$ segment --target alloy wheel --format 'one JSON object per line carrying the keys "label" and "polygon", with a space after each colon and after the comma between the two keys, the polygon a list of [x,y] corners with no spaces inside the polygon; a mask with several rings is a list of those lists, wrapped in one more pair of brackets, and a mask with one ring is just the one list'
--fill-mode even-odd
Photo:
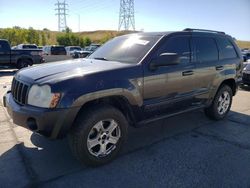
{"label": "alloy wheel", "polygon": [[121,131],[119,126],[117,122],[116,121],[112,119],[107,119],[109,120],[102,120],[95,124],[92,128],[88,136],[87,141],[87,147],[89,152],[96,157],[104,157],[108,155],[115,149],[117,144],[120,139],[121,135]]}

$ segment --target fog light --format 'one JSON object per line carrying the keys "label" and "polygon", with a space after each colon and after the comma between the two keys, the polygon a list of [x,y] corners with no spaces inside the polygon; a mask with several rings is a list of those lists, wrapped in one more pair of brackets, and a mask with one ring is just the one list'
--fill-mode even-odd
{"label": "fog light", "polygon": [[27,126],[30,130],[34,131],[38,129],[36,121],[34,118],[28,118],[27,122]]}

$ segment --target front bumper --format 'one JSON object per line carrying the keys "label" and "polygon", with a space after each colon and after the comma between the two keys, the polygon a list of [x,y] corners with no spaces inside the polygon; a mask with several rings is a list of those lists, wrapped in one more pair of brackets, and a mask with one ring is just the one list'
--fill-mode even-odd
{"label": "front bumper", "polygon": [[22,106],[16,103],[13,98],[11,93],[6,93],[3,99],[4,106],[7,108],[8,113],[13,120],[13,123],[28,129],[32,131],[53,139],[62,138],[66,135],[71,127],[78,112],[79,108],[52,109],[47,109],[28,106]]}
{"label": "front bumper", "polygon": [[46,60],[42,57],[40,60],[40,63],[44,63],[45,61]]}

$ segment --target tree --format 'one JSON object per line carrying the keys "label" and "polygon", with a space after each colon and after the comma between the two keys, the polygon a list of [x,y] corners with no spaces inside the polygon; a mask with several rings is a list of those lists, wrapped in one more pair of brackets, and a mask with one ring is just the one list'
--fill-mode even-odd
{"label": "tree", "polygon": [[39,44],[39,35],[37,31],[36,31],[31,27],[30,27],[27,32],[26,39],[27,42],[31,44]]}
{"label": "tree", "polygon": [[46,45],[47,41],[46,43],[46,38],[44,32],[41,32],[41,36],[40,34],[41,38],[41,42],[39,44],[43,45],[42,46]]}
{"label": "tree", "polygon": [[85,46],[89,46],[92,42],[90,38],[89,37],[85,37],[84,40]]}

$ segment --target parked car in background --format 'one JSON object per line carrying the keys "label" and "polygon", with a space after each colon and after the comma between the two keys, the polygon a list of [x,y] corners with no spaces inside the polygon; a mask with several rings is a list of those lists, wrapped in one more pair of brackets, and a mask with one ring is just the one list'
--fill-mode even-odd
{"label": "parked car in background", "polygon": [[98,48],[102,45],[98,44],[91,44],[90,46],[86,47],[85,51],[88,51],[92,53],[96,50],[98,49],[96,48]]}
{"label": "parked car in background", "polygon": [[15,49],[38,49],[37,45],[33,44],[21,44],[17,45],[17,48]]}
{"label": "parked car in background", "polygon": [[249,63],[247,64],[246,65],[243,70],[243,74],[242,83],[248,85],[250,85],[250,64]]}
{"label": "parked car in background", "polygon": [[87,57],[91,54],[101,46],[100,44],[91,44],[91,45],[84,48],[83,50],[79,51],[75,51],[72,55],[73,58],[83,58]]}
{"label": "parked car in background", "polygon": [[250,59],[250,50],[244,50],[243,52],[242,50],[242,54],[244,61],[245,62]]}
{"label": "parked car in background", "polygon": [[13,79],[11,89],[3,98],[4,104],[14,123],[50,138],[61,138],[68,135],[70,145],[73,153],[81,162],[94,166],[104,164],[113,160],[121,149],[125,141],[129,125],[137,127],[175,115],[198,109],[204,109],[207,116],[215,120],[220,120],[226,117],[230,109],[233,98],[242,79],[242,56],[232,37],[222,32],[194,29],[187,29],[179,32],[160,32],[131,34],[117,37],[106,43],[86,59],[79,61],[71,60],[28,68],[17,72]]}
{"label": "parked car in background", "polygon": [[82,50],[80,46],[69,46],[65,47],[67,55],[70,56],[72,56],[73,55],[75,51],[81,51]]}
{"label": "parked car in background", "polygon": [[44,55],[66,55],[66,50],[64,46],[57,45],[54,45],[50,46],[44,46],[43,51]]}
{"label": "parked car in background", "polygon": [[85,58],[89,55],[91,54],[87,51],[82,50],[80,51],[74,51],[74,52],[72,55],[71,54],[72,58]]}
{"label": "parked car in background", "polygon": [[8,41],[3,39],[0,39],[0,65],[9,65],[7,66],[13,65],[17,68],[20,69],[25,67],[30,66],[34,64],[43,63],[44,61],[44,59],[42,55],[42,50],[36,49],[11,49]]}

